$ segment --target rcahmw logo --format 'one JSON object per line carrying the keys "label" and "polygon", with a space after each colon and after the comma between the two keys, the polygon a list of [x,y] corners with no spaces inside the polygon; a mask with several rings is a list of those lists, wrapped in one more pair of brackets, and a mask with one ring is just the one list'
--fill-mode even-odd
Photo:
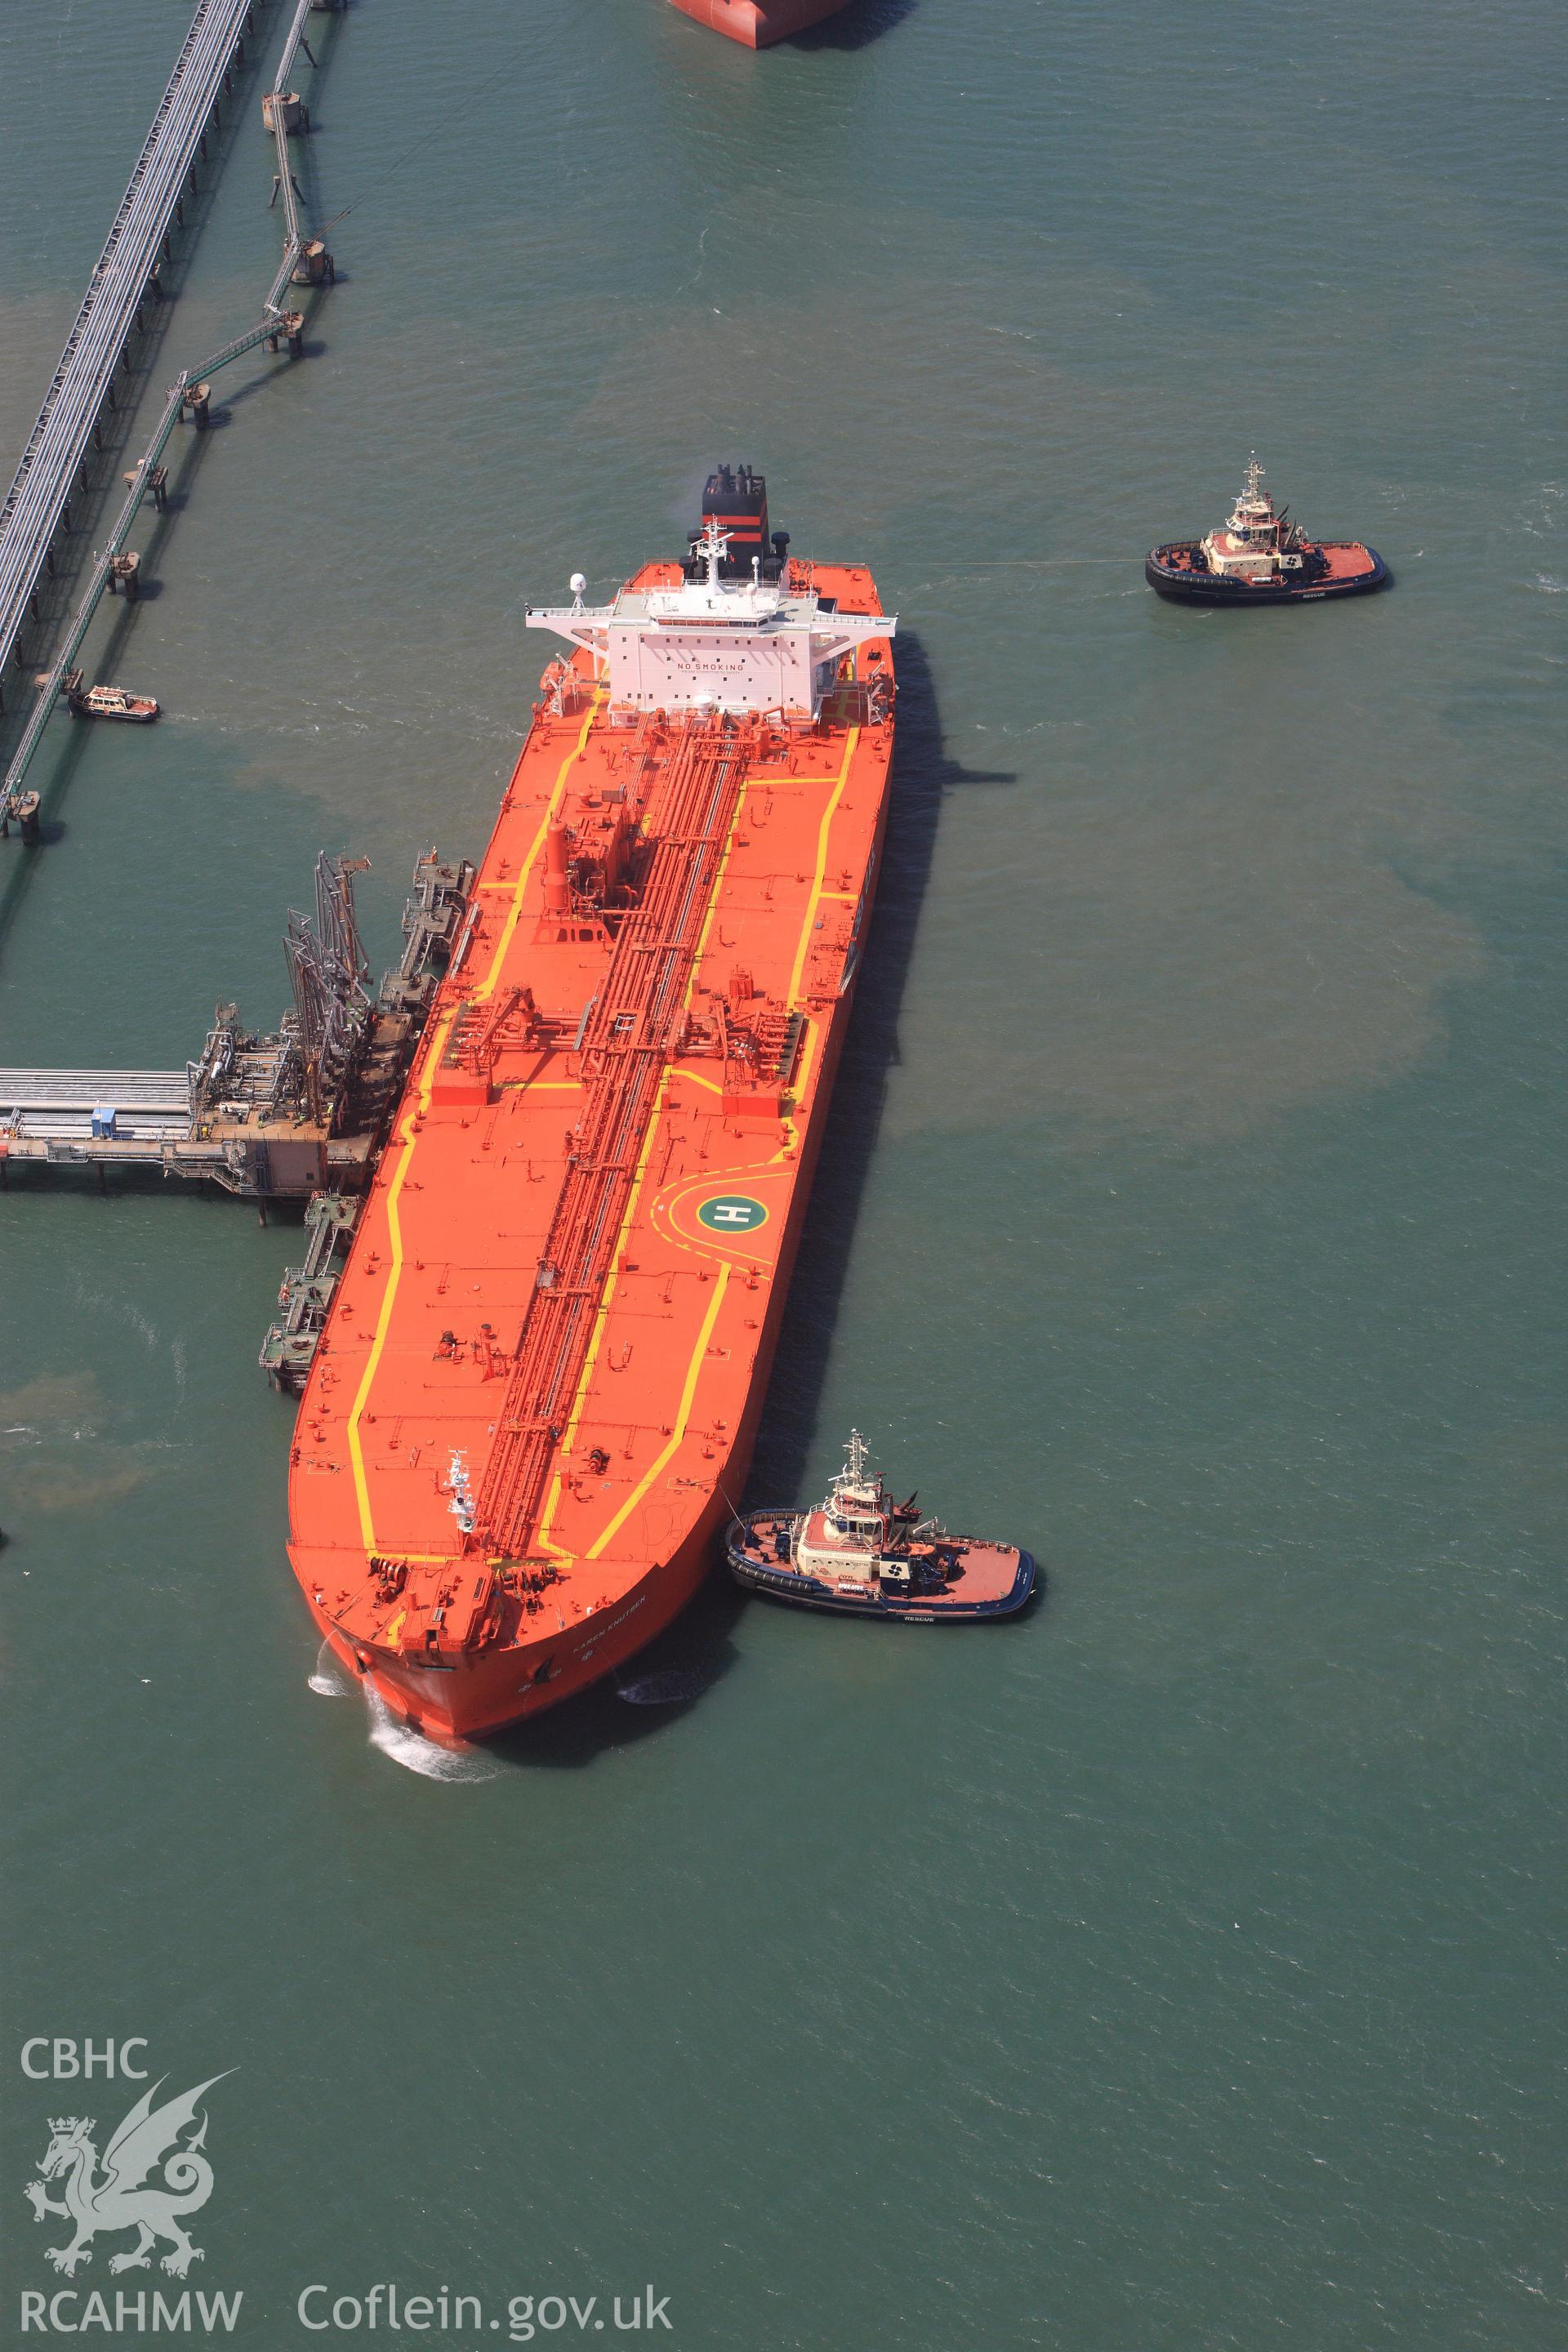
{"label": "rcahmw logo", "polygon": [[[205,2150],[208,2120],[202,2102],[222,2074],[155,2105],[166,2076],[151,2084],[110,2134],[100,2158],[96,2119],[76,2115],[50,2117],[47,2146],[25,2193],[37,2221],[69,2223],[69,2235],[43,2250],[47,2262],[69,2279],[92,2260],[94,2238],[134,2233],[134,2242],[110,2256],[110,2274],[149,2269],[158,2249],[162,2272],[182,2281],[205,2251],[192,2242],[184,2221],[206,2204],[214,2187],[214,2168]],[[233,2330],[244,2294],[116,2289],[112,2295],[74,2288],[21,2293],[22,2332],[153,2331]],[[87,2080],[97,2074],[145,2081],[150,2070],[137,2063],[148,2045],[140,2036],[119,2043],[35,2036],[22,2046],[22,2070],[34,2080]]]}

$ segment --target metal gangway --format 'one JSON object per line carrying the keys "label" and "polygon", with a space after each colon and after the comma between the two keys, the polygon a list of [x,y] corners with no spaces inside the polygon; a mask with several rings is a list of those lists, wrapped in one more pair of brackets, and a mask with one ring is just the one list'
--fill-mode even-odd
{"label": "metal gangway", "polygon": [[305,252],[307,240],[300,212],[298,191],[291,169],[289,137],[294,98],[288,86],[298,50],[302,47],[313,65],[317,62],[304,34],[305,21],[313,9],[321,9],[323,0],[299,0],[272,77],[272,87],[264,103],[264,118],[274,140],[279,163],[274,192],[282,197],[285,229],[283,257],[263,308],[275,312]]}
{"label": "metal gangway", "polygon": [[113,1138],[141,1142],[171,1140],[187,1135],[193,1120],[187,1070],[50,1070],[0,1068],[0,1134],[7,1138],[63,1141]]}
{"label": "metal gangway", "polygon": [[91,436],[157,266],[161,247],[180,206],[190,171],[249,19],[252,0],[199,0],[190,28],[117,212],[0,516],[0,674],[17,652],[17,638]]}

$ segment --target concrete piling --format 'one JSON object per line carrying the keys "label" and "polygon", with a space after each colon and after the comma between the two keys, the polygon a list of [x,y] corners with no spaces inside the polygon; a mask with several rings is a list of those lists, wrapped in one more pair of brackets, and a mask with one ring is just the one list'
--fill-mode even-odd
{"label": "concrete piling", "polygon": [[298,358],[303,356],[303,337],[304,317],[300,311],[279,312],[275,330],[266,338],[268,350],[277,352],[281,340],[287,341],[290,358]]}
{"label": "concrete piling", "polygon": [[308,240],[291,274],[291,282],[297,285],[312,285],[335,283],[335,267],[331,254],[326,249],[323,239],[318,237]]}
{"label": "concrete piling", "polygon": [[296,91],[268,93],[262,100],[263,125],[270,134],[279,127],[288,134],[309,131],[309,113],[304,102]]}

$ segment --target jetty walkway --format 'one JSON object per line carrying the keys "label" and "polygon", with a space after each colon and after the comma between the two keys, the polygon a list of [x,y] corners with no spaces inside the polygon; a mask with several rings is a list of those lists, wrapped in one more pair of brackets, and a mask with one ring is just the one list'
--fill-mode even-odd
{"label": "jetty walkway", "polygon": [[194,19],[119,207],[0,516],[0,677],[12,660],[27,667],[18,639],[57,533],[67,518],[72,488],[105,403],[113,403],[113,380],[143,302],[155,290],[156,270],[172,227],[181,215],[189,175],[244,37],[252,0],[198,0]]}
{"label": "jetty walkway", "polygon": [[[30,668],[21,638],[26,615],[40,623],[37,595],[40,571],[53,571],[51,549],[58,530],[70,528],[69,491],[85,472],[89,440],[98,446],[102,406],[114,406],[113,377],[147,298],[160,296],[156,265],[170,250],[171,223],[183,226],[184,192],[195,185],[195,165],[252,24],[256,0],[197,0],[195,17],[0,518],[0,710],[8,663]],[[212,375],[262,344],[297,359],[303,351],[304,313],[280,307],[289,286],[320,288],[335,282],[335,265],[321,238],[307,232],[289,162],[289,136],[310,129],[309,110],[288,84],[299,51],[318,64],[304,30],[310,14],[337,15],[344,0],[294,0],[285,41],[262,105],[263,123],[277,150],[272,202],[282,199],[284,238],[280,262],[255,323],[177,376],[139,463],[124,475],[127,495],[47,667],[35,676],[35,704],[0,784],[0,838],[16,820],[26,845],[40,839],[39,795],[25,789],[26,777],[105,591],[121,584],[134,598],[139,558],[124,550],[144,498],[163,509],[168,487],[163,455],[177,424],[186,417],[199,430],[208,423]]]}

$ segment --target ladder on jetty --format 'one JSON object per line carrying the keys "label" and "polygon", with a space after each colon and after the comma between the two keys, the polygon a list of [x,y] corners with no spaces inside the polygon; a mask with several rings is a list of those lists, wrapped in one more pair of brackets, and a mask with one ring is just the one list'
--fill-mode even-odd
{"label": "ladder on jetty", "polygon": [[162,246],[183,202],[186,180],[250,17],[251,0],[198,0],[193,22],[123,195],[0,515],[0,673],[13,657],[25,667],[16,641],[88,446],[156,269]]}
{"label": "ladder on jetty", "polygon": [[669,1061],[680,1049],[687,1025],[689,988],[716,877],[756,742],[756,729],[699,719],[689,723],[668,773],[655,849],[639,905],[622,921],[598,1000],[590,1007],[582,1039],[584,1096],[563,1184],[543,1248],[475,1510],[476,1541],[505,1559],[524,1557],[536,1521],[550,1464],[572,1403],[633,1188],[638,1160]]}

